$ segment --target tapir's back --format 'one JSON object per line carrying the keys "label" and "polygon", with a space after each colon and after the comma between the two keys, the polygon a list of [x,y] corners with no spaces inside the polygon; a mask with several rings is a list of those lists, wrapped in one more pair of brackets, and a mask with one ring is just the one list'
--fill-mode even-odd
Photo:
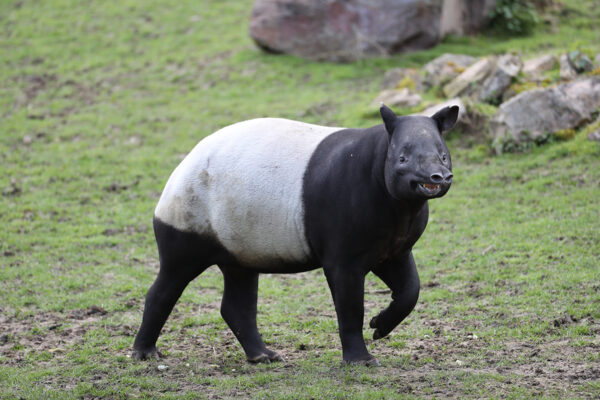
{"label": "tapir's back", "polygon": [[241,262],[248,265],[263,266],[283,261],[302,262],[308,260],[309,252],[304,229],[302,194],[303,176],[311,156],[319,143],[328,135],[341,129],[314,125],[284,119],[265,118],[245,121],[223,128],[201,141],[179,165],[169,179],[155,211],[155,217],[179,230],[210,235],[216,239],[234,256]]}

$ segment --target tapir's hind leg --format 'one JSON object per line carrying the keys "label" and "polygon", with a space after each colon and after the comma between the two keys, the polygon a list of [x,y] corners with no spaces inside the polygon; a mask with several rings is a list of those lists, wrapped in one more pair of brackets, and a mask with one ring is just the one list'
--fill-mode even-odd
{"label": "tapir's hind leg", "polygon": [[191,281],[211,265],[211,260],[216,250],[215,246],[209,240],[192,233],[179,231],[155,218],[154,223],[154,229],[158,246],[160,261],[160,268],[157,278],[148,291],[146,298],[142,322],[134,343],[133,357],[137,359],[145,359],[159,356],[156,344],[160,332],[178,299],[187,285]]}
{"label": "tapir's hind leg", "polygon": [[258,273],[244,269],[228,266],[219,265],[224,275],[224,290],[221,308],[221,314],[224,319],[242,346],[249,362],[260,362],[283,361],[283,358],[277,353],[267,348],[264,343],[258,331],[256,320],[257,310],[258,278]]}

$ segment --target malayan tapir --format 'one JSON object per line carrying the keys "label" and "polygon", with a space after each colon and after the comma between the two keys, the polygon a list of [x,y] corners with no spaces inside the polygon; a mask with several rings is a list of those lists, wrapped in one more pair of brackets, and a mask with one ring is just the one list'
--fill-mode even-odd
{"label": "malayan tapir", "polygon": [[187,284],[214,263],[219,267],[224,277],[221,314],[241,344],[250,363],[282,360],[281,355],[265,347],[256,323],[259,273],[296,273],[322,267],[333,297],[345,362],[378,365],[378,361],[368,352],[363,337],[365,275],[371,271],[391,289],[391,304],[370,320],[374,340],[385,337],[413,310],[419,295],[420,283],[412,252],[413,246],[424,231],[428,220],[428,200],[442,196],[448,191],[453,177],[450,155],[442,135],[456,124],[458,106],[444,108],[432,116],[398,116],[382,103],[380,113],[384,124],[364,129],[346,129],[320,126],[279,118],[260,118],[237,123],[222,129],[200,141],[172,173],[156,207],[153,222],[160,262],[158,276],[147,293],[142,323],[134,343],[133,357],[139,359],[159,356],[156,345],[161,329]]}

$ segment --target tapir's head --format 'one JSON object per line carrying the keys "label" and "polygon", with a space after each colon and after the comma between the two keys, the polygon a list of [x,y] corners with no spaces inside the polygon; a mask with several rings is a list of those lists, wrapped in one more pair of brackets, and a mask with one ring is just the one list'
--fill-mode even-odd
{"label": "tapir's head", "polygon": [[425,199],[441,197],[449,190],[453,178],[450,154],[441,134],[452,128],[456,122],[459,110],[458,106],[446,107],[439,111],[431,117],[417,116],[403,116],[399,117],[390,109],[382,104],[380,111],[388,137],[388,145],[384,173],[386,187],[391,196],[397,199]]}

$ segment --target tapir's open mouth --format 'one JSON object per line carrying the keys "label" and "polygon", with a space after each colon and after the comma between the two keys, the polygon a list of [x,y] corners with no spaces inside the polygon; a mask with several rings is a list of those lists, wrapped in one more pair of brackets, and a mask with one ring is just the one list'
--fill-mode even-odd
{"label": "tapir's open mouth", "polygon": [[432,196],[437,194],[441,191],[441,186],[438,184],[419,183],[418,186],[422,191],[424,194]]}

